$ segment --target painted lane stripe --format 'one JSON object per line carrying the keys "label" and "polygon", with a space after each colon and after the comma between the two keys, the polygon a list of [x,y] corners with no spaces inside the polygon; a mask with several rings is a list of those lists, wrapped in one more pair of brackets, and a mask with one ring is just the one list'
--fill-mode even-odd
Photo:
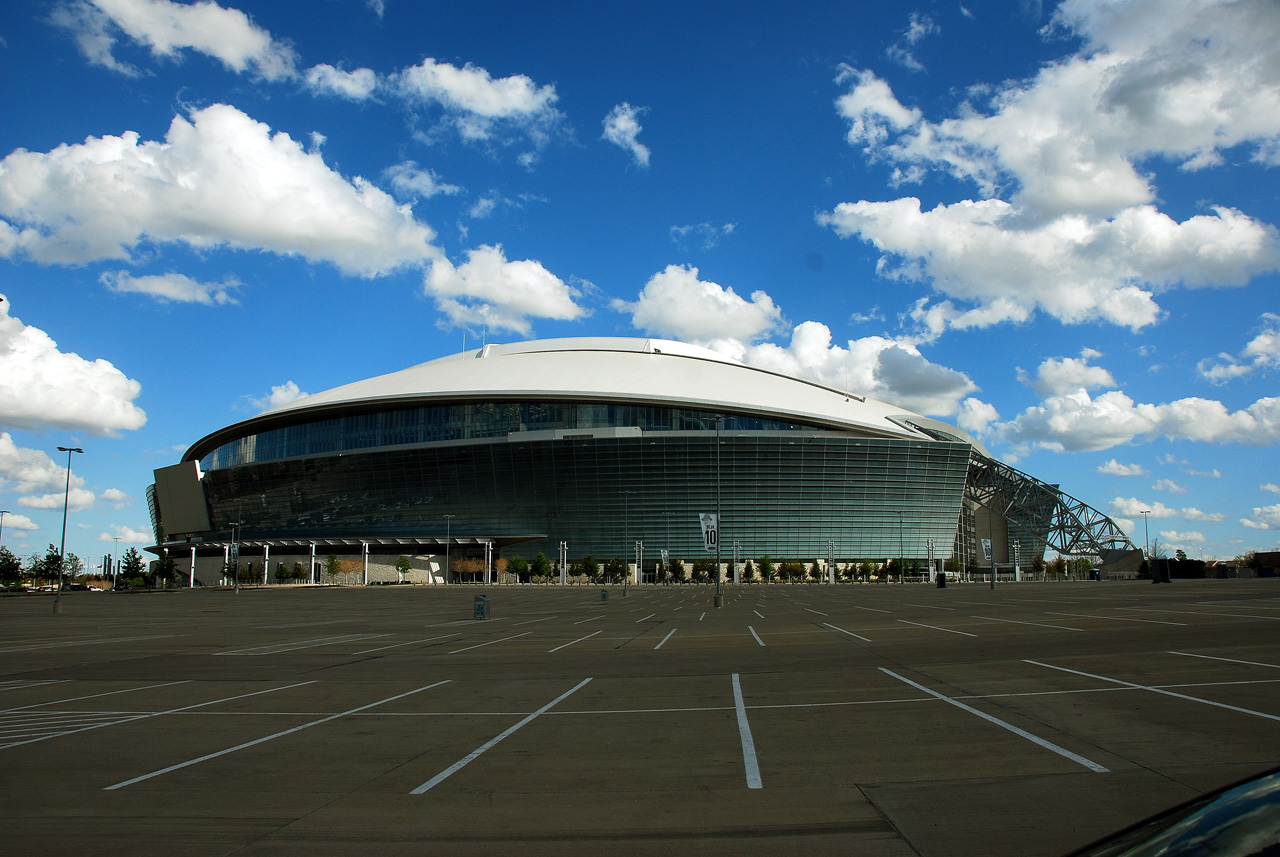
{"label": "painted lane stripe", "polygon": [[698,621],[702,621],[705,617],[706,613],[705,611],[701,613],[701,614]]}
{"label": "painted lane stripe", "polygon": [[1032,660],[1025,660],[1024,662],[1048,668],[1112,683],[1130,688],[1144,690],[1172,697],[1195,702],[1273,721],[1280,722],[1280,716],[1270,714],[1175,692],[1158,687],[1144,685],[1061,667]]}
{"label": "painted lane stripe", "polygon": [[822,623],[827,627],[864,641],[867,642],[873,642],[870,639],[857,634],[829,623]]}
{"label": "painted lane stripe", "polygon": [[171,638],[184,635],[150,635],[120,638],[90,639],[26,645],[0,649],[0,653],[7,653],[84,645],[94,645],[120,642]]}
{"label": "painted lane stripe", "polygon": [[359,634],[320,638],[313,638],[306,640],[267,644],[241,649],[214,653],[215,656],[260,656],[276,654],[307,648],[320,647],[361,640],[390,636],[389,632],[379,634]]}
{"label": "painted lane stripe", "polygon": [[972,637],[977,637],[978,635],[966,632],[916,622],[912,622],[907,620],[897,620],[898,622],[939,631]]}
{"label": "painted lane stripe", "polygon": [[1065,613],[1049,611],[1047,615],[1056,615],[1072,617],[1089,618],[1111,621],[1120,621],[1140,623],[1148,623],[1181,626],[1186,626],[1188,623],[1159,620],[1139,619],[1123,617],[1105,616],[1086,614]]}
{"label": "painted lane stripe", "polygon": [[652,613],[640,619],[636,620],[635,619],[635,623],[643,622],[651,618],[656,614]]}
{"label": "painted lane stripe", "polygon": [[1,713],[9,713],[34,708],[56,705],[88,699],[127,693],[185,683],[189,683],[191,680],[176,681],[106,692],[71,698],[52,701],[5,709]]}
{"label": "painted lane stripe", "polygon": [[589,677],[520,721],[429,780],[411,791],[410,794],[423,794],[434,787],[496,745],[589,683],[593,679]]}
{"label": "painted lane stripe", "polygon": [[355,655],[395,648],[422,643],[445,639],[451,637],[460,635],[461,631],[435,637],[378,647],[354,652]]}
{"label": "painted lane stripe", "polygon": [[1210,656],[1198,654],[1169,651],[1170,654],[1234,663],[1271,668],[1280,669],[1280,665],[1273,664]]}
{"label": "painted lane stripe", "polygon": [[757,616],[761,618],[765,618],[764,615],[757,610],[753,610]]}
{"label": "painted lane stripe", "polygon": [[578,621],[572,624],[581,624],[599,619],[604,618],[606,614],[601,614],[601,615]]}
{"label": "painted lane stripe", "polygon": [[937,610],[954,611],[955,608],[909,603],[905,603],[905,606],[919,607],[925,609],[933,609]]}
{"label": "painted lane stripe", "polygon": [[260,738],[145,774],[104,788],[104,790],[115,790],[174,771],[260,744],[318,725],[372,708],[449,682],[451,680],[445,680],[346,711],[332,715]]}
{"label": "painted lane stripe", "polygon": [[893,611],[880,609],[858,606],[860,605],[850,605],[857,609],[871,612],[875,612],[889,614]]}
{"label": "painted lane stripe", "polygon": [[807,611],[819,615],[825,616],[829,616],[829,614],[809,608],[803,608]]}
{"label": "painted lane stripe", "polygon": [[995,717],[921,685],[886,668],[878,667],[881,671],[917,689],[1009,731],[1038,745],[1073,761],[1095,772],[1102,773],[1109,772],[1107,768]]}
{"label": "painted lane stripe", "polygon": [[674,628],[654,647],[655,650],[660,649],[673,635],[679,629]]}
{"label": "painted lane stripe", "polygon": [[749,625],[748,628],[752,635],[762,648],[765,644],[752,626]]}
{"label": "painted lane stripe", "polygon": [[513,627],[521,626],[521,625],[534,623],[548,620],[558,618],[558,616],[549,616],[538,619],[528,620],[521,622],[513,623]]}
{"label": "painted lane stripe", "polygon": [[585,636],[549,650],[548,653],[553,653],[567,647],[595,636],[603,632],[603,628]]}
{"label": "painted lane stripe", "polygon": [[732,683],[741,744],[747,785],[749,789],[762,789],[762,783],[752,735],[747,717],[738,673],[733,673],[732,678]]}
{"label": "painted lane stripe", "polygon": [[448,654],[454,654],[514,639],[531,634],[533,632],[523,632],[519,634],[466,647],[448,652]]}
{"label": "painted lane stripe", "polygon": [[1003,619],[981,616],[972,616],[975,618],[987,621],[1034,626],[1055,629],[1081,632],[1085,629],[1049,624],[1023,621]]}
{"label": "painted lane stripe", "polygon": [[[0,745],[0,749],[6,749],[10,747],[33,743],[65,735],[75,734],[121,723],[128,723],[153,717],[176,713],[219,703],[293,688],[316,682],[313,680],[300,683],[211,701],[162,711],[138,715],[127,716],[117,720],[104,722],[82,728],[48,734],[35,738],[3,745]],[[174,682],[173,685],[186,682]]]}

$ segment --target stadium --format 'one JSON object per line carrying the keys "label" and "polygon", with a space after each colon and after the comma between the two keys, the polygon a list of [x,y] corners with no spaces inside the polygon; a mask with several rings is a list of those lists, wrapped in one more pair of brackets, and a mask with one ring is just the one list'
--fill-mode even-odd
{"label": "stadium", "polygon": [[663,552],[686,563],[710,557],[702,516],[717,515],[720,565],[727,579],[738,579],[743,561],[763,557],[838,565],[867,560],[927,571],[953,556],[966,568],[1017,574],[1046,552],[1097,557],[1112,576],[1130,576],[1142,557],[1107,517],[1052,486],[996,461],[979,441],[955,427],[861,395],[751,367],[704,348],[655,338],[570,338],[481,347],[312,395],[211,433],[191,446],[178,464],[157,470],[148,495],[156,541],[151,552],[172,557],[188,585],[215,585],[236,556],[266,583],[272,569],[299,568],[313,582],[339,558],[347,582],[454,582],[457,559],[484,560],[486,572],[502,557],[545,555],[557,566],[583,556],[624,559],[632,582],[650,581]]}

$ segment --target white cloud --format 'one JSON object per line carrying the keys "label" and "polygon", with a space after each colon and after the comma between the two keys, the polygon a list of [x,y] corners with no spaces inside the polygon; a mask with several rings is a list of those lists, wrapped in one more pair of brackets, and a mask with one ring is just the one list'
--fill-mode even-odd
{"label": "white cloud", "polygon": [[310,394],[303,392],[294,381],[290,380],[284,384],[272,386],[271,393],[267,396],[259,398],[251,398],[250,402],[255,408],[264,411],[286,404],[291,403]]}
{"label": "white cloud", "polygon": [[1280,494],[1280,485],[1273,483],[1264,483],[1259,486],[1260,490],[1278,494]]}
{"label": "white cloud", "polygon": [[1028,384],[1041,396],[1062,395],[1078,389],[1115,388],[1117,384],[1109,371],[1101,367],[1090,365],[1088,360],[1101,356],[1100,352],[1085,348],[1080,358],[1050,358],[1040,363],[1034,381],[1019,367],[1017,373],[1019,381]]}
{"label": "white cloud", "polygon": [[1181,510],[1182,517],[1188,520],[1195,521],[1213,522],[1216,523],[1224,521],[1226,517],[1223,513],[1206,513],[1194,507],[1183,507]]}
{"label": "white cloud", "polygon": [[1140,465],[1136,464],[1122,464],[1116,459],[1112,458],[1097,468],[1096,472],[1125,477],[1146,475],[1147,471]]}
{"label": "white cloud", "polygon": [[143,528],[138,529],[123,525],[111,525],[111,533],[104,532],[99,534],[98,541],[114,543],[115,538],[120,538],[122,545],[151,545],[155,539],[154,535],[149,529]]}
{"label": "white cloud", "polygon": [[[922,414],[951,415],[961,408],[960,401],[978,388],[965,374],[930,362],[911,343],[874,336],[847,342],[845,346],[833,345],[829,327],[815,320],[797,324],[787,347],[766,343],[751,346],[740,340],[712,340],[711,346],[750,365],[793,376],[814,380],[834,388],[846,390],[855,395],[866,395]],[[990,407],[972,400],[974,404],[965,413],[966,417]]]}
{"label": "white cloud", "polygon": [[233,107],[217,104],[173,120],[164,142],[140,142],[136,133],[87,139],[83,144],[61,145],[47,154],[17,150],[0,162],[0,218],[0,256],[26,256],[40,263],[73,265],[103,259],[131,259],[139,244],[180,242],[196,248],[228,246],[302,257],[312,262],[330,262],[346,273],[372,277],[404,266],[422,266],[439,255],[431,228],[415,220],[409,207],[399,205],[386,193],[359,177],[349,181],[330,169],[318,152],[309,152],[283,132],[274,133]]}
{"label": "white cloud", "polygon": [[1152,504],[1143,502],[1137,498],[1130,498],[1116,497],[1111,501],[1110,509],[1117,514],[1132,518],[1138,519],[1142,511],[1149,511],[1152,518],[1167,518],[1178,517],[1178,511],[1159,502]]}
{"label": "white cloud", "polygon": [[912,12],[909,19],[909,24],[906,30],[901,33],[899,39],[886,50],[886,56],[903,66],[914,71],[922,71],[924,67],[912,52],[912,48],[926,36],[939,33],[940,29],[930,16]]}
{"label": "white cloud", "polygon": [[461,192],[462,188],[456,185],[441,182],[438,176],[430,169],[420,169],[416,162],[410,160],[397,164],[385,171],[391,183],[392,187],[404,195],[409,195],[425,198],[429,198],[436,195],[453,195]]}
{"label": "white cloud", "polygon": [[467,251],[468,262],[456,267],[444,257],[436,261],[424,281],[424,293],[433,298],[450,326],[485,326],[496,330],[505,329],[527,336],[532,330],[530,318],[547,318],[559,320],[575,320],[588,313],[573,300],[579,293],[534,260],[507,261],[501,245],[485,246]]}
{"label": "white cloud", "polygon": [[1163,491],[1167,491],[1171,493],[1182,494],[1187,493],[1188,489],[1182,486],[1170,479],[1160,479],[1152,486],[1153,490]]}
{"label": "white cloud", "polygon": [[[17,501],[18,505],[28,508],[47,510],[57,510],[64,508],[64,501],[69,511],[82,511],[93,507],[95,500],[95,495],[88,489],[72,487],[68,490],[64,488],[54,492],[36,496],[20,496]],[[73,483],[75,478],[73,473]]]}
{"label": "white cloud", "polygon": [[1272,528],[1267,523],[1247,518],[1243,518],[1239,520],[1240,524],[1247,528],[1257,530],[1268,530]]}
{"label": "white cloud", "polygon": [[210,56],[237,73],[252,71],[271,81],[296,76],[296,54],[290,46],[272,38],[269,32],[258,27],[241,10],[224,8],[211,0],[186,4],[159,0],[82,0],[64,4],[55,11],[53,21],[72,30],[82,51],[90,62],[127,73],[137,71],[112,55],[120,33],[149,50],[154,58],[177,59],[183,50],[190,49]]}
{"label": "white cloud", "polygon": [[614,300],[611,305],[616,311],[631,313],[633,326],[651,334],[698,342],[724,339],[752,341],[777,330],[783,323],[782,313],[769,295],[762,291],[753,292],[749,301],[738,295],[733,288],[700,279],[698,267],[669,265],[666,269],[652,276],[642,289],[635,303]]}
{"label": "white cloud", "polygon": [[1253,518],[1264,524],[1269,528],[1274,529],[1280,529],[1280,504],[1253,508],[1252,512]]}
{"label": "white cloud", "polygon": [[1094,398],[1084,388],[1066,395],[1049,397],[1040,404],[1029,408],[1010,421],[992,427],[998,437],[1022,448],[1036,447],[1058,451],[1096,451],[1157,436],[1178,440],[1256,445],[1267,445],[1280,441],[1280,398],[1263,398],[1244,409],[1230,412],[1222,402],[1197,398],[1187,398],[1163,404],[1138,404],[1122,392],[1111,391]]}
{"label": "white cloud", "polygon": [[486,69],[468,63],[461,68],[427,57],[419,64],[402,70],[394,75],[390,83],[401,96],[409,100],[440,105],[447,120],[465,140],[484,141],[495,139],[507,130],[516,131],[528,137],[537,146],[545,144],[563,121],[563,116],[554,106],[558,98],[553,85],[538,86],[524,74],[494,79]]}
{"label": "white cloud", "polygon": [[141,386],[105,360],[85,360],[75,353],[61,352],[48,334],[9,315],[9,303],[0,296],[0,425],[27,430],[57,429],[86,431],[96,435],[109,435],[120,429],[136,430],[146,422],[146,414],[133,403],[141,391]]}
{"label": "white cloud", "polygon": [[1215,360],[1201,360],[1197,368],[1201,375],[1215,384],[1220,384],[1259,371],[1263,372],[1280,365],[1280,315],[1266,312],[1263,316],[1263,330],[1250,341],[1238,356],[1221,352]]}
{"label": "white cloud", "polygon": [[1207,478],[1221,478],[1221,471],[1215,468],[1215,469],[1208,471],[1202,471],[1191,469],[1187,470],[1188,475]]}
{"label": "white cloud", "polygon": [[110,488],[103,491],[99,495],[99,499],[109,502],[113,504],[113,508],[118,509],[124,508],[132,503],[132,498],[120,489]]}
{"label": "white cloud", "polygon": [[683,249],[688,238],[693,237],[698,239],[702,250],[711,250],[721,238],[733,234],[736,228],[736,223],[726,223],[721,226],[717,226],[704,222],[704,223],[676,226],[672,226],[669,231],[672,241]]}
{"label": "white cloud", "polygon": [[3,518],[3,527],[6,532],[11,531],[18,531],[29,532],[38,530],[39,526],[33,522],[30,518],[24,515],[7,511]]}
{"label": "white cloud", "polygon": [[163,274],[135,277],[125,271],[103,272],[98,279],[109,289],[116,292],[145,294],[162,301],[198,303],[210,306],[239,303],[229,292],[241,285],[237,279],[229,278],[220,283],[202,283],[182,274],[171,272]]}
{"label": "white cloud", "polygon": [[843,69],[837,81],[849,88],[836,102],[837,111],[848,123],[848,140],[871,159],[892,165],[894,182],[918,179],[934,169],[975,184],[984,197],[922,211],[917,200],[845,203],[818,218],[841,234],[871,242],[884,253],[883,272],[899,279],[928,280],[940,294],[969,306],[957,308],[944,299],[935,323],[969,326],[1024,320],[1037,307],[1066,322],[1101,320],[1136,329],[1153,323],[1160,314],[1153,293],[1170,287],[1239,285],[1280,265],[1280,239],[1275,229],[1225,205],[1179,223],[1156,209],[1157,191],[1145,162],[1165,158],[1193,171],[1221,162],[1223,152],[1240,147],[1261,163],[1280,164],[1280,91],[1273,85],[1280,62],[1280,19],[1267,4],[1213,0],[1171,6],[1162,0],[1136,0],[1121,4],[1092,0],[1067,0],[1054,11],[1053,27],[1076,52],[1043,66],[1035,76],[986,90],[987,102],[965,101],[951,118],[936,122],[900,102],[886,83],[869,70]]}
{"label": "white cloud", "polygon": [[1182,543],[1202,543],[1206,541],[1205,537],[1202,533],[1195,531],[1180,532],[1175,530],[1165,530],[1160,532],[1160,537],[1173,544]]}
{"label": "white cloud", "polygon": [[987,432],[991,423],[999,420],[999,414],[994,406],[973,397],[967,397],[960,403],[960,410],[956,418],[958,426],[973,435],[979,435]]}
{"label": "white cloud", "polygon": [[650,158],[650,149],[638,141],[637,137],[642,129],[637,117],[647,109],[633,106],[624,101],[613,108],[603,121],[604,132],[601,138],[618,146],[631,154],[637,165],[647,168]]}
{"label": "white cloud", "polygon": [[380,84],[377,74],[369,68],[360,68],[350,71],[322,63],[307,69],[304,78],[306,85],[315,92],[334,95],[355,101],[361,101],[371,98]]}

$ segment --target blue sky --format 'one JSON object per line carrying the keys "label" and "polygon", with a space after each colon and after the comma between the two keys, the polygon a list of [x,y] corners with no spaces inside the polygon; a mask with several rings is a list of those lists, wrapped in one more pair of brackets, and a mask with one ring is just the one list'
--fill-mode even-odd
{"label": "blue sky", "polygon": [[283,401],[492,341],[584,335],[658,336],[705,344],[746,362],[859,391],[964,426],[1001,458],[1108,513],[1142,542],[1144,508],[1153,540],[1207,559],[1275,547],[1280,526],[1280,300],[1280,8],[1271,2],[1069,0],[1063,3],[442,3],[366,0],[177,3],[165,0],[5,2],[0,29],[0,333],[0,492],[5,544],[25,556],[59,539],[66,463],[56,446],[75,446],[67,549],[88,558],[151,541],[144,491],[152,475],[206,433]]}

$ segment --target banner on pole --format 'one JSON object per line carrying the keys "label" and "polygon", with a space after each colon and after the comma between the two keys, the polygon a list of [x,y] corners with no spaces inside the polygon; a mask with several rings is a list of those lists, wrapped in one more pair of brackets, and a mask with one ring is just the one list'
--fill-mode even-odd
{"label": "banner on pole", "polygon": [[705,548],[708,552],[712,552],[716,550],[718,543],[718,516],[713,513],[704,513],[699,515],[699,520],[704,538]]}
{"label": "banner on pole", "polygon": [[992,558],[992,543],[990,539],[981,539],[981,543],[984,560],[990,562]]}

